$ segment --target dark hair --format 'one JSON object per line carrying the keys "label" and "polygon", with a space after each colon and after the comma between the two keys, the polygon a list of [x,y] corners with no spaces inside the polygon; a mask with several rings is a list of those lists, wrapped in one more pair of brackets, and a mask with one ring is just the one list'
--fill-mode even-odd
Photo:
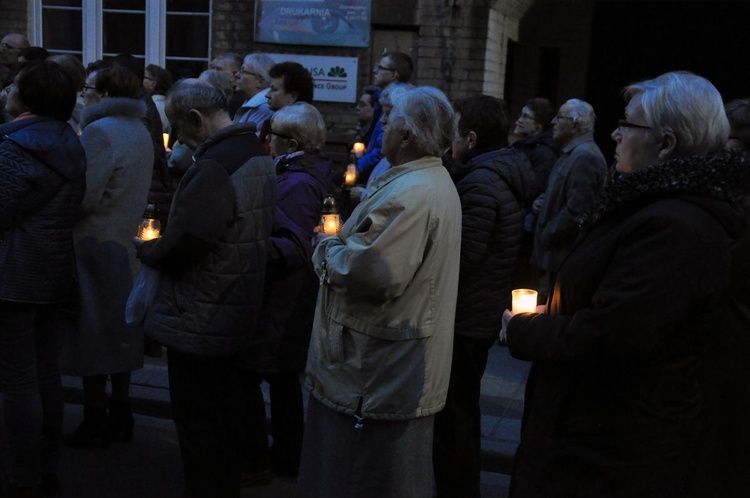
{"label": "dark hair", "polygon": [[213,60],[228,60],[239,70],[243,63],[243,56],[237,53],[231,52],[223,53],[216,56]]}
{"label": "dark hair", "polygon": [[110,59],[110,61],[126,68],[133,72],[136,76],[140,84],[143,78],[144,63],[142,59],[137,58],[131,54],[125,53],[121,53]]}
{"label": "dark hair", "polygon": [[369,86],[365,86],[362,90],[362,95],[369,95],[371,98],[371,105],[374,105],[376,101],[376,96],[381,89],[378,86],[374,85],[367,85]]}
{"label": "dark hair", "polygon": [[36,46],[31,46],[21,50],[19,54],[19,58],[23,57],[27,63],[34,61],[41,61],[46,59],[51,55],[45,48]]}
{"label": "dark hair", "polygon": [[394,70],[398,75],[398,81],[405,83],[411,79],[413,72],[413,63],[410,56],[402,52],[396,51],[392,52],[388,52],[382,57],[388,57],[390,68]]}
{"label": "dark hair", "polygon": [[145,72],[149,72],[153,77],[155,83],[154,94],[161,95],[166,95],[173,84],[173,78],[171,73],[166,69],[154,64],[151,64],[145,67]]}
{"label": "dark hair", "polygon": [[42,61],[30,65],[21,70],[16,80],[19,98],[26,108],[33,114],[51,117],[63,121],[70,120],[76,101],[76,89],[73,81],[60,66],[52,62]]}
{"label": "dark hair", "polygon": [[461,114],[458,124],[458,131],[461,136],[466,136],[471,130],[477,134],[477,150],[504,147],[507,143],[507,138],[509,126],[508,112],[506,103],[501,99],[485,95],[475,95],[460,99],[454,103],[454,111]]}
{"label": "dark hair", "polygon": [[80,92],[85,84],[86,72],[84,67],[78,58],[70,54],[58,54],[49,56],[48,60],[59,65],[73,81],[76,87],[76,92]]}
{"label": "dark hair", "polygon": [[730,124],[730,133],[731,137],[737,139],[742,143],[745,150],[750,150],[750,98],[730,100],[725,106],[726,114]]}
{"label": "dark hair", "polygon": [[288,61],[276,64],[269,69],[269,76],[272,78],[283,78],[283,90],[287,93],[297,93],[297,101],[312,103],[314,92],[314,83],[311,74],[300,63]]}
{"label": "dark hair", "polygon": [[534,97],[527,100],[526,105],[534,114],[536,121],[541,124],[543,130],[548,131],[551,127],[551,121],[555,112],[555,110],[548,99],[541,97]]}
{"label": "dark hair", "polygon": [[142,90],[142,86],[136,75],[126,68],[117,64],[113,64],[96,71],[96,79],[95,83],[96,91],[101,94],[107,92],[110,97],[138,98]]}

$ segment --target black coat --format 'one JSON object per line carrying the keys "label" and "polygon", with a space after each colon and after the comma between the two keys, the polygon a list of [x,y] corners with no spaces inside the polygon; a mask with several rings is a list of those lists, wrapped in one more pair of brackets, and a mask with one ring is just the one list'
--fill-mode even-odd
{"label": "black coat", "polygon": [[559,156],[559,148],[550,131],[542,131],[517,141],[513,145],[513,147],[528,157],[535,176],[532,195],[527,205],[527,209],[531,209],[531,202],[545,191],[550,173]]}
{"label": "black coat", "polygon": [[730,281],[731,246],[747,229],[747,215],[740,201],[748,187],[749,165],[725,155],[708,158],[696,157],[670,161],[619,179],[609,186],[585,221],[580,241],[561,268],[548,302],[548,315],[524,314],[512,318],[508,330],[508,344],[513,357],[534,362],[527,384],[521,443],[517,453],[511,488],[511,496],[642,497],[686,497],[689,479],[695,468],[695,449],[701,400],[698,371],[703,352],[703,341],[715,327],[719,305]]}
{"label": "black coat", "polygon": [[533,187],[533,174],[528,160],[523,154],[510,147],[484,153],[475,157],[465,164],[458,167],[453,173],[462,208],[462,227],[461,256],[455,327],[456,335],[481,339],[496,337],[500,327],[503,310],[511,306],[511,276],[516,265],[523,231],[524,203],[531,194]]}

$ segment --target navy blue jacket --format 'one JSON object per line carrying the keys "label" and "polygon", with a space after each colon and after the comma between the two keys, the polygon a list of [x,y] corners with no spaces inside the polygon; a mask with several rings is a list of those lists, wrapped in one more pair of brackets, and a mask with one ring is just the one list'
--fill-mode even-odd
{"label": "navy blue jacket", "polygon": [[311,238],[321,216],[322,203],[325,196],[333,193],[334,186],[329,176],[332,163],[317,152],[306,152],[298,156],[277,160],[277,182],[278,202],[274,210],[273,232],[270,240],[264,299],[258,326],[256,339],[251,346],[246,365],[251,370],[263,372],[300,372],[305,367],[319,283],[311,264],[312,249]]}
{"label": "navy blue jacket", "polygon": [[60,302],[68,297],[75,274],[72,230],[85,190],[86,157],[79,140],[72,128],[65,122],[42,116],[36,116],[0,125],[0,300],[34,303]]}

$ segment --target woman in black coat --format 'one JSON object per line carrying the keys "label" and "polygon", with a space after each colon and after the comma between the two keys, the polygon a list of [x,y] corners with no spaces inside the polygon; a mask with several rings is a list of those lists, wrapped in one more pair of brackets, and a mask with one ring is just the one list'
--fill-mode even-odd
{"label": "woman in black coat", "polygon": [[560,270],[548,302],[548,314],[522,314],[512,318],[507,327],[508,346],[513,357],[534,362],[528,381],[521,439],[511,482],[511,496],[642,497],[688,497],[690,477],[694,474],[701,399],[699,368],[729,284],[732,246],[747,230],[747,213],[741,203],[750,184],[747,164],[738,156],[720,152],[730,131],[719,92],[706,79],[687,73],[670,73],[627,87],[625,117],[615,131],[617,170],[624,174],[606,188],[593,210],[584,218],[579,243]]}

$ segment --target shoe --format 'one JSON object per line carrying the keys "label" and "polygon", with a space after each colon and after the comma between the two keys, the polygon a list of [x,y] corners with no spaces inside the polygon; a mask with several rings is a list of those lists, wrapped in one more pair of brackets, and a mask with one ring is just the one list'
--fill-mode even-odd
{"label": "shoe", "polygon": [[273,474],[268,470],[257,470],[253,471],[247,470],[243,470],[241,476],[241,487],[245,488],[247,487],[264,486],[270,484],[273,479]]}
{"label": "shoe", "polygon": [[61,439],[63,444],[69,447],[80,448],[90,448],[98,446],[105,449],[111,445],[111,430],[109,421],[106,413],[106,409],[102,408],[88,408],[84,407],[84,419],[74,433],[63,435]]}
{"label": "shoe", "polygon": [[57,475],[58,474],[50,473],[43,476],[40,486],[40,493],[42,497],[55,497],[61,495],[61,487],[59,479]]}
{"label": "shoe", "polygon": [[112,402],[109,411],[109,422],[111,430],[111,434],[113,438],[129,442],[133,441],[134,423],[134,418],[129,400],[124,402]]}

